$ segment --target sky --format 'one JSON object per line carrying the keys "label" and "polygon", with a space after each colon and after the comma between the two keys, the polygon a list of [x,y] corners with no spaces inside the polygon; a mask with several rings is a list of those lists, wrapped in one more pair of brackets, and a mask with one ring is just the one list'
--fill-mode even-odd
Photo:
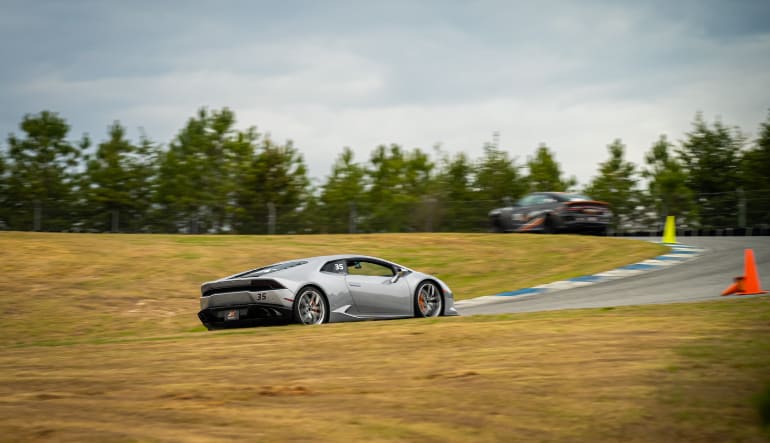
{"label": "sky", "polygon": [[626,146],[626,158],[638,165],[661,133],[676,143],[689,131],[698,110],[709,123],[718,119],[754,138],[770,107],[770,0],[593,1],[497,1],[343,0],[220,1],[0,0],[0,145],[5,147],[8,133],[20,134],[22,116],[50,109],[70,123],[73,142],[86,133],[97,143],[107,138],[107,127],[117,119],[136,142],[142,133],[165,147],[200,107],[234,110],[241,130],[253,126],[277,142],[291,140],[303,156],[312,177],[321,184],[344,147],[352,147],[357,161],[365,163],[376,146],[393,143],[430,152],[438,145],[448,154],[464,152],[476,160],[498,133],[499,146],[523,165],[542,142],[550,147],[566,176],[575,176],[581,185],[587,184],[608,157],[607,145],[619,137]]}

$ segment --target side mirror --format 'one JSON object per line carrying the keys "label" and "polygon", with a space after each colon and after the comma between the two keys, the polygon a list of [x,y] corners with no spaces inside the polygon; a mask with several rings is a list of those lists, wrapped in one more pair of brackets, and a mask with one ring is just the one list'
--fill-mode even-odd
{"label": "side mirror", "polygon": [[403,269],[399,269],[391,279],[391,281],[390,279],[391,284],[395,283],[402,277],[406,275],[409,272]]}

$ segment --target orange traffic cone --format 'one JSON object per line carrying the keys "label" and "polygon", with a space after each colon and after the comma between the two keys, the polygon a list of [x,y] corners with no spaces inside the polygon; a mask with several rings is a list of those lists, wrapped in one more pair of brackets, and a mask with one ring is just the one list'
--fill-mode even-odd
{"label": "orange traffic cone", "polygon": [[752,249],[745,249],[744,258],[744,276],[735,277],[735,282],[723,291],[721,295],[728,295],[734,293],[738,295],[746,295],[763,294],[769,292],[764,290],[760,289],[760,282],[755,263],[754,254]]}
{"label": "orange traffic cone", "polygon": [[745,278],[743,276],[739,276],[734,278],[734,283],[724,290],[721,295],[723,296],[728,295],[735,293],[743,296],[744,286],[744,282]]}

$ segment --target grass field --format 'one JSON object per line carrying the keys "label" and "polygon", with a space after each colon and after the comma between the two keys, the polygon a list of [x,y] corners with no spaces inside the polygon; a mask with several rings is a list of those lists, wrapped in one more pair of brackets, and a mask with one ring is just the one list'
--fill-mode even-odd
{"label": "grass field", "polygon": [[[271,237],[96,236],[4,233],[0,235],[0,294],[5,304],[0,362],[0,441],[458,441],[715,441],[768,441],[770,431],[760,423],[761,403],[770,401],[770,298],[733,298],[711,303],[642,306],[540,313],[336,324],[313,327],[283,326],[205,333],[196,322],[198,283],[266,262],[292,257],[328,253],[344,244],[357,252],[385,256],[406,265],[435,272],[468,295],[481,295],[599,270],[659,254],[658,246],[615,239],[557,236],[419,235]],[[490,271],[482,275],[504,287],[473,279],[471,269]],[[548,262],[554,266],[551,275],[542,269]],[[504,272],[503,257],[511,268]]]}
{"label": "grass field", "polygon": [[658,255],[668,249],[661,245],[610,238],[567,236],[469,234],[408,234],[273,236],[211,236],[0,233],[0,295],[10,309],[3,318],[5,329],[0,345],[36,342],[76,342],[84,339],[153,336],[200,330],[197,315],[200,283],[255,267],[293,258],[349,252],[383,257],[444,279],[454,291],[457,299],[475,297],[602,271]]}
{"label": "grass field", "polygon": [[496,316],[338,324],[315,327],[284,326],[74,345],[14,347],[0,354],[0,441],[389,441],[440,442],[491,441],[691,442],[766,441],[769,434],[761,429],[756,398],[770,382],[770,302],[766,297],[697,304],[633,307]]}

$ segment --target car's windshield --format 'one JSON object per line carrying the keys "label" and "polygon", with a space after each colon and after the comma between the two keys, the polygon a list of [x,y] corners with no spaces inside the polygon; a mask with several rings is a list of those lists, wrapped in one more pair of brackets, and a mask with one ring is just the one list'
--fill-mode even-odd
{"label": "car's windshield", "polygon": [[306,261],[294,261],[292,262],[284,262],[270,265],[256,269],[248,271],[244,273],[234,276],[233,278],[241,278],[258,277],[270,273],[282,270],[301,265],[307,263]]}

